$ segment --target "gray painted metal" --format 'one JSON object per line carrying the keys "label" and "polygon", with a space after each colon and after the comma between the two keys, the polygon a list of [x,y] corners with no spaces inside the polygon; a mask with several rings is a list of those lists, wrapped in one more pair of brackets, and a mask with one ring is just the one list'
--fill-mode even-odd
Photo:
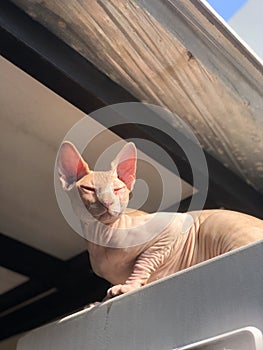
{"label": "gray painted metal", "polygon": [[85,310],[33,331],[20,340],[17,350],[80,350],[84,349],[93,350],[147,350],[172,349],[244,327],[251,326],[263,331],[263,241],[229,253],[198,265],[142,288],[135,292],[113,299],[90,310]]}

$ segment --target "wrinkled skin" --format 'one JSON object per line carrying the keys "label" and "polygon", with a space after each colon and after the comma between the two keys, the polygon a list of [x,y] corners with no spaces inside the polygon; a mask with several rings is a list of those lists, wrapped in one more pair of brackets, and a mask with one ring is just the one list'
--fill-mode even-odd
{"label": "wrinkled skin", "polygon": [[[91,171],[86,163],[72,144],[64,143],[61,148],[58,159],[58,167],[61,183],[71,200],[73,208],[81,221],[83,232],[87,239],[87,245],[93,270],[97,274],[113,284],[104,300],[133,290],[181,270],[253,242],[263,239],[263,223],[260,219],[241,213],[224,210],[205,210],[201,212],[177,213],[156,213],[157,222],[166,224],[156,225],[156,221],[150,226],[143,225],[152,221],[152,214],[126,209],[135,180],[136,164],[136,149],[132,143],[128,143],[121,151],[112,163],[111,170],[104,172],[97,172]],[[183,227],[186,221],[191,222],[187,230]],[[123,229],[119,234],[119,228]]]}

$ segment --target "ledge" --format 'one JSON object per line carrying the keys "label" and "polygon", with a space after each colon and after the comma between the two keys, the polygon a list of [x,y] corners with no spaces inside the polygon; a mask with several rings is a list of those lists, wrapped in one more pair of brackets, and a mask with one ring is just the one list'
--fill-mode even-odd
{"label": "ledge", "polygon": [[216,258],[175,274],[169,277],[142,288],[135,292],[115,298],[90,310],[84,310],[33,331],[20,340],[17,350],[66,350],[81,349],[98,350],[102,349],[113,350],[121,350],[172,349],[248,326],[254,326],[263,332],[263,241],[257,243]]}

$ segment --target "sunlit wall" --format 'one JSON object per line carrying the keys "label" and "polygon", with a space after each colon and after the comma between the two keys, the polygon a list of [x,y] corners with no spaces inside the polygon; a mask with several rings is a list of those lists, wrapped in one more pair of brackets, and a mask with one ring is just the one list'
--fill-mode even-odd
{"label": "sunlit wall", "polygon": [[262,19],[263,11],[263,0],[206,0],[228,23],[237,33],[255,52],[263,60],[263,42],[262,38],[263,28],[263,23]]}

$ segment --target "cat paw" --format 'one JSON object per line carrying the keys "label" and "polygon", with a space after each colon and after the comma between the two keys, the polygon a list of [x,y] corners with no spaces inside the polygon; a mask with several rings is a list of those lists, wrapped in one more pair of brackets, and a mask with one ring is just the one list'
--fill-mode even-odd
{"label": "cat paw", "polygon": [[125,285],[120,284],[114,286],[109,289],[108,289],[106,297],[105,296],[104,301],[108,300],[116,296],[121,295],[134,290],[140,287],[140,284],[123,284]]}
{"label": "cat paw", "polygon": [[100,302],[95,302],[91,303],[85,306],[83,309],[87,310],[91,309],[96,306],[102,303]]}

